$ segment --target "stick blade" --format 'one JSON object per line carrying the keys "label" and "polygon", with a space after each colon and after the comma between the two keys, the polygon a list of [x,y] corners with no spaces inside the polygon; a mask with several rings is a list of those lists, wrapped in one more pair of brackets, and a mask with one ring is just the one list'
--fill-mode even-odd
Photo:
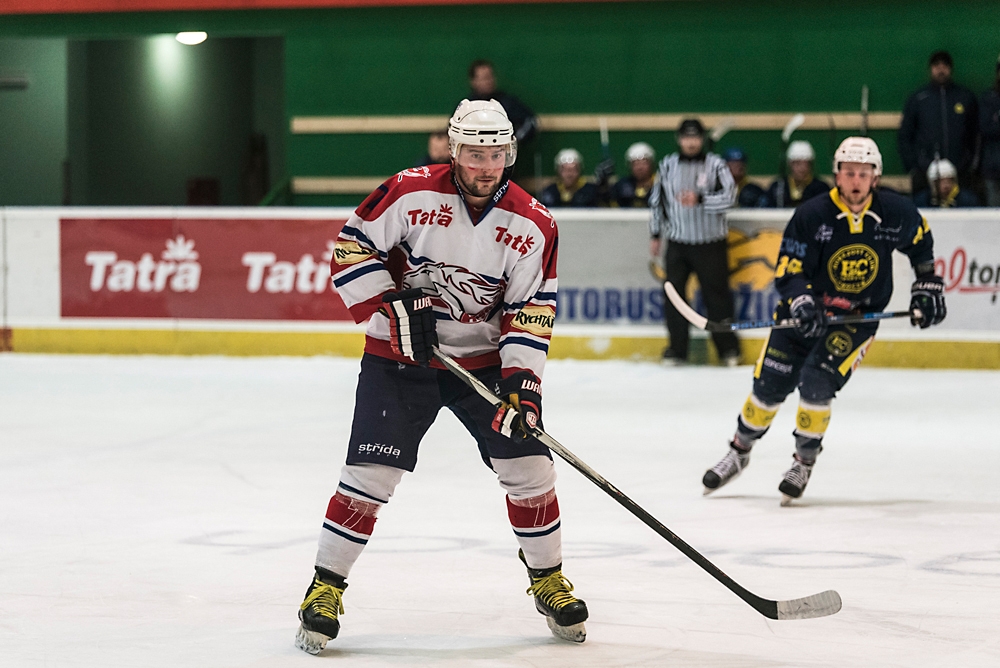
{"label": "stick blade", "polygon": [[836,613],[842,609],[842,601],[840,595],[835,590],[828,590],[814,595],[798,599],[783,601],[777,601],[777,620],[807,619],[828,616]]}
{"label": "stick blade", "polygon": [[806,117],[801,113],[796,113],[789,121],[784,128],[781,137],[783,142],[787,143],[790,139],[792,133],[804,123]]}
{"label": "stick blade", "polygon": [[698,313],[687,304],[671,283],[667,282],[664,285],[664,289],[670,302],[685,319],[697,328],[704,330],[708,323],[708,319]]}

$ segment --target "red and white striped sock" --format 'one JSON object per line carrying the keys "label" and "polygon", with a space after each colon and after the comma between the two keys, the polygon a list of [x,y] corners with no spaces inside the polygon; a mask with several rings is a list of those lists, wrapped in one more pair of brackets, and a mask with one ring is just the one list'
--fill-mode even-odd
{"label": "red and white striped sock", "polygon": [[526,499],[512,499],[507,495],[507,504],[508,514],[514,533],[523,552],[528,566],[535,569],[543,569],[557,566],[562,563],[561,544],[561,526],[558,503],[554,489],[542,495]]}
{"label": "red and white striped sock", "polygon": [[338,574],[346,578],[371,536],[375,525],[377,512],[384,503],[355,489],[347,488],[341,483],[336,494],[330,499],[319,541],[316,565]]}

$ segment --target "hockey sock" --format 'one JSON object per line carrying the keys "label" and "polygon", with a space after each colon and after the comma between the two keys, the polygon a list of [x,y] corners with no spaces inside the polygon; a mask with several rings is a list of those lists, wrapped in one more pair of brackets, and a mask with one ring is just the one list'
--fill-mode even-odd
{"label": "hockey sock", "polygon": [[370,538],[375,524],[378,511],[384,503],[364,496],[357,490],[347,490],[342,483],[334,496],[330,499],[319,541],[316,565],[346,578],[355,562]]}
{"label": "hockey sock", "polygon": [[796,442],[796,451],[803,463],[812,465],[822,449],[822,440],[828,427],[831,414],[831,403],[821,404],[816,404],[800,401],[796,419],[796,427],[793,432]]}
{"label": "hockey sock", "polygon": [[738,418],[738,423],[733,445],[737,449],[749,453],[755,442],[761,438],[769,428],[781,404],[766,404],[752,392],[747,399]]}
{"label": "hockey sock", "polygon": [[524,554],[526,563],[530,568],[539,569],[551,568],[560,565],[562,561],[561,548],[561,527],[558,503],[554,488],[545,494],[525,499],[512,499],[508,494],[507,499],[508,514],[513,531]]}

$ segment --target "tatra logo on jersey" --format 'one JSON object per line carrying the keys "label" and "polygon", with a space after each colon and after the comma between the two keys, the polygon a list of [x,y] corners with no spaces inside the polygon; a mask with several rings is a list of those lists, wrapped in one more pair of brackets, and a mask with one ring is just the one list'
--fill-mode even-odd
{"label": "tatra logo on jersey", "polygon": [[507,228],[501,227],[496,227],[497,234],[496,241],[508,246],[514,250],[519,251],[521,255],[525,255],[534,246],[534,238],[530,236],[513,235],[508,232]]}
{"label": "tatra logo on jersey", "polygon": [[363,261],[373,256],[374,252],[368,249],[361,247],[359,243],[355,241],[338,241],[335,246],[334,251],[334,256],[335,260],[338,265],[352,265]]}
{"label": "tatra logo on jersey", "polygon": [[410,220],[410,224],[414,226],[419,225],[432,225],[436,224],[447,228],[453,220],[453,207],[446,204],[441,204],[438,210],[425,211],[421,209],[408,210],[406,213]]}
{"label": "tatra logo on jersey", "polygon": [[441,263],[426,263],[404,275],[403,281],[405,287],[424,286],[430,282],[440,299],[446,304],[453,319],[463,323],[477,323],[487,320],[499,301],[503,291],[503,284],[488,281],[481,276],[463,267]]}
{"label": "tatra logo on jersey", "polygon": [[551,334],[555,318],[555,310],[550,306],[525,306],[522,310],[517,313],[512,322],[512,327],[539,336],[547,336]]}
{"label": "tatra logo on jersey", "polygon": [[863,244],[853,244],[844,247],[831,256],[828,265],[829,276],[836,289],[841,292],[856,294],[861,292],[872,284],[877,276],[879,267],[879,261],[878,256],[872,248]]}

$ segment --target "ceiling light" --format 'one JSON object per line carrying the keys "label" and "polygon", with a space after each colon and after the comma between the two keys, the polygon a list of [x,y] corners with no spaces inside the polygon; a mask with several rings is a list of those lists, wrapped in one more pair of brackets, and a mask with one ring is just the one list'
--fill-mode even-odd
{"label": "ceiling light", "polygon": [[196,31],[194,32],[179,32],[176,36],[176,40],[181,43],[187,45],[196,45],[204,42],[207,38],[207,33],[202,31]]}

